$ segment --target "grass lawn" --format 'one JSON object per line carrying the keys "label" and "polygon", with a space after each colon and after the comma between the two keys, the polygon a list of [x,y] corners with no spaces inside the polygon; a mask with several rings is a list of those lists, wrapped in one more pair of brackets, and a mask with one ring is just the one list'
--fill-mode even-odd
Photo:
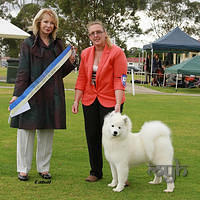
{"label": "grass lawn", "polygon": [[6,77],[7,73],[7,68],[3,67],[0,66],[0,77]]}
{"label": "grass lawn", "polygon": [[[161,87],[151,86],[147,84],[139,84],[142,86],[156,90],[167,93],[177,93],[175,92],[181,93],[196,94],[200,94],[200,88],[178,88],[177,92],[175,88],[176,87]],[[64,80],[65,88],[71,89],[74,88],[74,84],[78,73],[71,73],[71,74],[67,76]],[[1,67],[0,68],[0,79],[2,78],[6,80],[7,72],[7,68]],[[137,80],[143,80],[144,82],[145,78],[143,74],[142,76],[137,74],[135,76],[134,74],[134,79]],[[0,86],[14,86],[14,84],[10,84],[5,82],[0,82]],[[128,74],[127,78],[127,82],[130,83],[131,81],[131,74]]]}
{"label": "grass lawn", "polygon": [[145,84],[146,85],[142,85],[140,86],[144,86],[151,89],[167,93],[180,93],[195,94],[200,94],[200,88],[177,88],[177,91],[175,87],[162,87],[152,86]]}
{"label": "grass lawn", "polygon": [[[53,152],[51,163],[51,173],[53,177],[50,184],[35,184],[35,181],[42,181],[36,171],[35,162],[35,156],[34,156],[31,170],[29,174],[30,178],[28,182],[21,182],[17,180],[16,165],[16,129],[9,128],[8,121],[8,110],[7,112],[8,103],[12,95],[12,89],[8,89],[0,88],[0,127],[0,199],[5,200],[9,199],[14,200],[24,200],[28,199],[33,200],[56,200],[116,200],[141,200],[145,199],[152,200],[195,200],[199,199],[200,189],[199,185],[200,179],[199,173],[200,153],[200,147],[199,143],[200,139],[199,129],[200,109],[200,97],[178,96],[156,95],[139,95],[133,96],[130,94],[126,94],[126,102],[124,107],[124,111],[131,119],[133,123],[133,132],[137,132],[145,121],[154,120],[161,120],[167,124],[172,130],[172,137],[175,154],[175,158],[178,159],[181,165],[187,165],[188,175],[183,178],[183,171],[176,178],[175,186],[176,186],[174,193],[167,194],[162,192],[166,187],[165,183],[158,185],[151,185],[147,183],[153,178],[147,173],[148,165],[138,166],[130,170],[129,177],[130,186],[120,193],[113,192],[107,185],[111,180],[111,173],[107,160],[104,161],[104,178],[98,182],[94,183],[85,182],[84,179],[88,176],[89,170],[88,154],[84,131],[82,108],[80,107],[80,112],[76,115],[71,114],[71,107],[74,96],[74,91],[66,91],[67,124],[68,130],[57,130],[54,137]],[[73,88],[76,74],[72,73],[65,81],[65,88]]]}

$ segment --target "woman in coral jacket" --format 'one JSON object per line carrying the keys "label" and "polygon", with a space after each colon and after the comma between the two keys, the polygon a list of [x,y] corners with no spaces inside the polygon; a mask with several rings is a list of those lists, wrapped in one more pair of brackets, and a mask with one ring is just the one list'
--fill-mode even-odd
{"label": "woman in coral jacket", "polygon": [[80,98],[82,102],[85,124],[85,129],[89,155],[90,165],[91,166],[90,175],[85,180],[90,182],[94,182],[102,178],[103,175],[102,170],[103,166],[102,155],[102,126],[105,115],[114,110],[121,113],[125,99],[125,92],[127,68],[127,63],[125,54],[117,45],[112,44],[104,27],[100,21],[95,21],[88,24],[87,28],[88,28],[89,37],[93,44],[94,45],[82,51],[79,72],[75,88],[75,98],[74,103],[72,106],[72,111],[74,114],[78,113],[78,109]]}

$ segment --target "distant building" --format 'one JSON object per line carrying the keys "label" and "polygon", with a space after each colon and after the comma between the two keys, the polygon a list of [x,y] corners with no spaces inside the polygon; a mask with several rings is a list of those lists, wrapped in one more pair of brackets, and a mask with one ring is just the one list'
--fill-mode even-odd
{"label": "distant building", "polygon": [[134,57],[129,57],[128,59],[127,57],[128,72],[129,74],[131,71],[132,68],[134,71],[143,71],[143,65],[142,58]]}
{"label": "distant building", "polygon": [[135,57],[131,57],[127,58],[127,61],[128,65],[132,65],[139,66],[142,64],[142,56],[141,58]]}

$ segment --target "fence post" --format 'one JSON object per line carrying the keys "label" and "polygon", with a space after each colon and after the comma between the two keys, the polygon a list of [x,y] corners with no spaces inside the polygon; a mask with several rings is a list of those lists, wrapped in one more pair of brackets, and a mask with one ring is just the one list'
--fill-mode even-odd
{"label": "fence post", "polygon": [[135,91],[134,82],[134,73],[133,69],[131,69],[132,81],[132,89],[133,97],[135,95]]}

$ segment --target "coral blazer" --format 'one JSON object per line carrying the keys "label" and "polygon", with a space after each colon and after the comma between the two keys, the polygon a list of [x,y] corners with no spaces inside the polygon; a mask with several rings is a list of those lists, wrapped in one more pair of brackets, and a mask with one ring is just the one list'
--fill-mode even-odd
{"label": "coral blazer", "polygon": [[[116,103],[115,94],[115,90],[125,90],[126,83],[127,65],[127,60],[125,55],[121,48],[113,44],[111,48],[105,45],[98,67],[96,74],[96,88],[92,83],[92,74],[94,61],[95,51],[95,47],[93,46],[86,49],[82,51],[81,57],[81,61],[79,69],[79,74],[76,82],[75,89],[82,90],[83,92],[82,100],[82,104],[87,106],[92,104],[97,97],[100,103],[105,107],[114,107]],[[122,104],[125,100],[125,95],[123,95]]]}

